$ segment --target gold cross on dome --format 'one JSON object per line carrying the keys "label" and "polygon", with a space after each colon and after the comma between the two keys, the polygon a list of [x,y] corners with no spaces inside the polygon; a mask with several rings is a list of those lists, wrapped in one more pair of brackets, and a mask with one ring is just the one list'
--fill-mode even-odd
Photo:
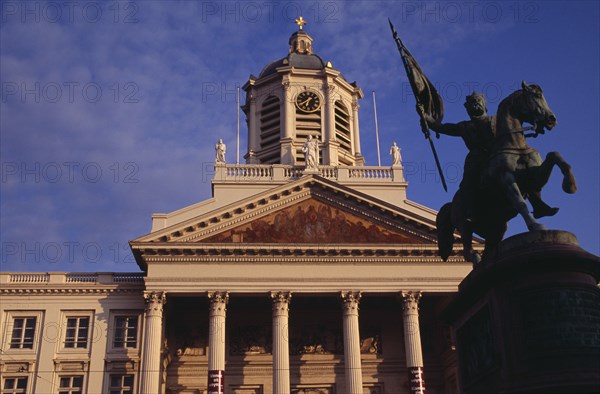
{"label": "gold cross on dome", "polygon": [[302,18],[304,17],[300,16],[299,18],[295,20],[295,23],[299,26],[299,30],[302,30],[304,25],[308,23]]}

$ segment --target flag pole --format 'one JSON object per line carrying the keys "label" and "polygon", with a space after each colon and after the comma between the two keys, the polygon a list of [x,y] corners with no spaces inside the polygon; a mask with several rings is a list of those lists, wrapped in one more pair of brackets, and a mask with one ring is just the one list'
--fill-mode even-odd
{"label": "flag pole", "polygon": [[236,101],[237,113],[237,130],[236,151],[236,164],[240,165],[239,164],[240,148],[240,88],[238,84],[237,89]]}
{"label": "flag pole", "polygon": [[376,140],[377,154],[378,162],[378,166],[381,166],[380,149],[379,137],[378,124],[377,114],[376,105],[376,98],[375,91],[372,91],[373,99],[373,106],[374,112],[375,126]]}

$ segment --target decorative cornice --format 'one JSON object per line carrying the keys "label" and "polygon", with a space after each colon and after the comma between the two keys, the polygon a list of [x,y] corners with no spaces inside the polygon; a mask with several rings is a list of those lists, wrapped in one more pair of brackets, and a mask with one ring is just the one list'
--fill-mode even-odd
{"label": "decorative cornice", "polygon": [[[367,281],[363,279],[362,283],[385,283],[392,282],[403,283],[426,282],[437,283],[454,282],[458,285],[465,276],[458,276],[456,277],[439,277],[435,278],[429,277],[387,277],[371,278]],[[231,283],[248,283],[248,277],[233,277],[221,278],[205,277],[201,278],[187,277],[162,277],[158,278],[148,278],[147,283],[197,283],[200,278],[203,282],[212,283],[221,281]],[[327,278],[311,278],[310,283],[328,283],[332,282],[339,283],[353,283],[358,280],[355,278],[337,278],[333,279]],[[285,281],[292,281],[295,279],[288,277],[276,277],[272,278],[253,278],[253,283],[281,283]]]}
{"label": "decorative cornice", "polygon": [[230,264],[253,263],[271,263],[302,264],[309,263],[330,264],[353,263],[388,264],[464,264],[461,250],[458,246],[453,250],[453,254],[449,260],[444,262],[438,257],[437,245],[408,244],[392,245],[362,244],[354,245],[340,244],[336,245],[308,244],[254,244],[216,243],[214,244],[183,244],[157,245],[151,244],[139,245],[139,251],[147,263],[221,263]]}

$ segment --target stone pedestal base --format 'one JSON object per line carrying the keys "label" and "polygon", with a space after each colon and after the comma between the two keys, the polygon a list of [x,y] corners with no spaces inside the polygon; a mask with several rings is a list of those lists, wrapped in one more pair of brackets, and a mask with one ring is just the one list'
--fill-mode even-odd
{"label": "stone pedestal base", "polygon": [[561,231],[537,231],[517,235],[502,242],[496,257],[484,261],[469,274],[460,285],[458,295],[444,312],[452,327],[457,349],[461,393],[591,393],[600,391],[600,290],[597,285],[600,274],[600,258],[581,249],[574,235]]}

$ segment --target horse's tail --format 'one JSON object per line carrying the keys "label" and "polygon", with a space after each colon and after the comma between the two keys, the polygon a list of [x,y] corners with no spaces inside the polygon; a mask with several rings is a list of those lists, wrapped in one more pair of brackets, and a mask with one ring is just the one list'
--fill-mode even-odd
{"label": "horse's tail", "polygon": [[453,249],[455,227],[452,223],[452,203],[446,203],[439,211],[437,215],[436,220],[438,243],[438,252],[442,259],[446,262]]}

